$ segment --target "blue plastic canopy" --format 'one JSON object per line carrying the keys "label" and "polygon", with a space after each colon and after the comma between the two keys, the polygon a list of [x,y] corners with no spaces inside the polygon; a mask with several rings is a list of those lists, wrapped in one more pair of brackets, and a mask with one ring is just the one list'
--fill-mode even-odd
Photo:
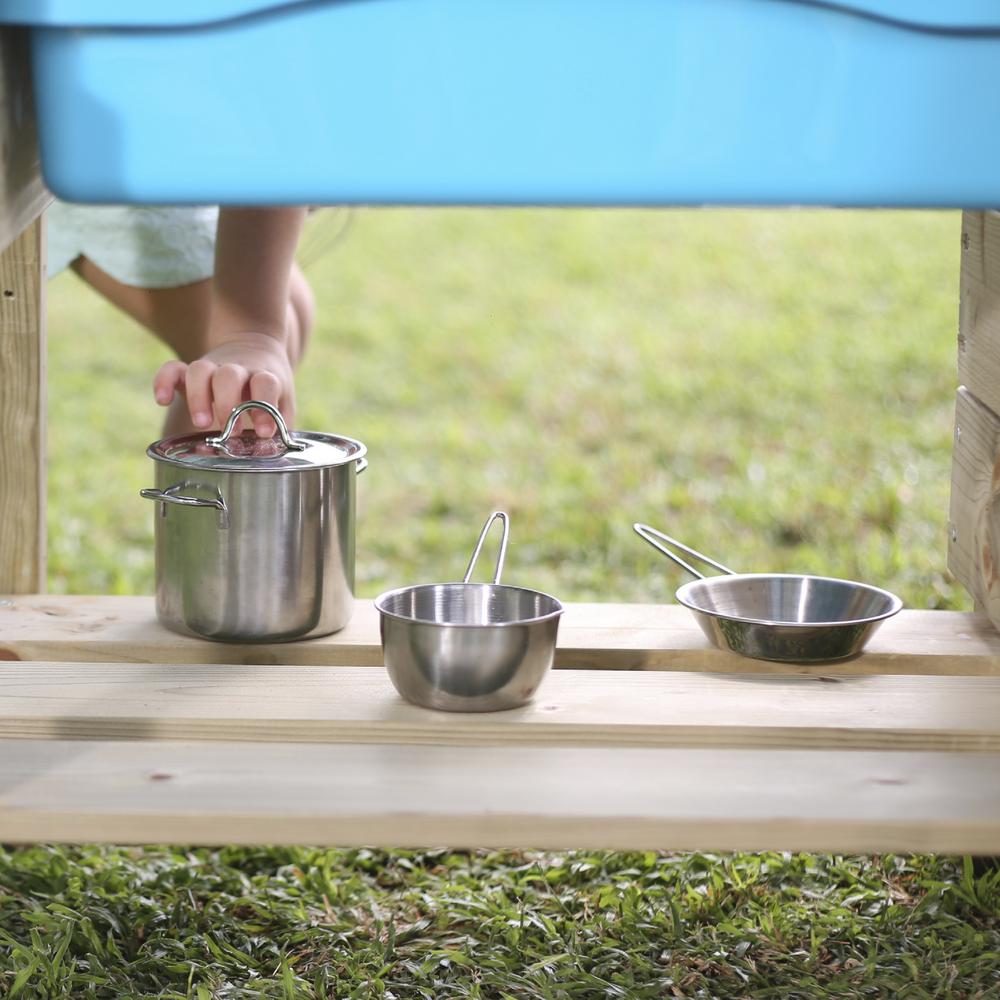
{"label": "blue plastic canopy", "polygon": [[1000,204],[1000,6],[993,0],[557,0],[10,0],[0,0],[0,22],[30,25],[43,173],[55,194],[73,201],[173,203],[801,204],[994,207]]}

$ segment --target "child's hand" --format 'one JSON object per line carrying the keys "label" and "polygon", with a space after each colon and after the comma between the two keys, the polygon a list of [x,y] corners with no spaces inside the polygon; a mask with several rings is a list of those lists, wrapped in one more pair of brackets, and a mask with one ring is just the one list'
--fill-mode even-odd
{"label": "child's hand", "polygon": [[[277,407],[291,429],[295,416],[295,394],[293,376],[286,349],[281,341],[267,334],[249,332],[233,335],[190,364],[175,360],[165,363],[156,374],[153,385],[156,402],[168,407],[178,393],[185,397],[193,424],[199,429],[222,428],[233,408],[247,399],[263,400]],[[269,438],[277,431],[273,421],[261,410],[251,410],[246,416],[252,419],[254,429],[260,437]]]}

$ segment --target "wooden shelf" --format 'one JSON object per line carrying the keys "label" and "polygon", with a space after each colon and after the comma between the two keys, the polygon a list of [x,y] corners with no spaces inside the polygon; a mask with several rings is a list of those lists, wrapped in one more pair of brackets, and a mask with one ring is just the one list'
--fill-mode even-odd
{"label": "wooden shelf", "polygon": [[[0,660],[41,660],[75,662],[170,662],[382,666],[377,613],[371,600],[357,600],[350,625],[339,633],[310,641],[280,644],[238,645],[216,643],[175,634],[158,625],[151,597],[15,595],[0,598]],[[811,676],[831,673],[831,666],[797,666],[750,659],[712,647],[686,609],[677,605],[569,603],[561,623],[556,658],[557,668],[620,670],[676,670],[768,674],[798,673]],[[1000,676],[1000,635],[984,615],[962,612],[904,610],[877,631],[861,657],[835,665],[837,675],[907,674]]]}
{"label": "wooden shelf", "polygon": [[979,614],[907,611],[885,625],[868,653],[843,665],[799,666],[752,660],[712,649],[685,609],[670,606],[569,604],[560,636],[559,668],[546,677],[532,705],[501,713],[455,714],[422,710],[399,699],[381,665],[377,616],[369,601],[360,601],[350,627],[325,639],[271,646],[232,646],[179,637],[155,624],[151,598],[26,596],[0,601],[0,605],[0,841],[63,840],[123,842],[377,844],[391,846],[826,850],[1000,852],[1000,640]]}
{"label": "wooden shelf", "polygon": [[597,747],[963,751],[1000,753],[1000,677],[859,676],[821,677],[673,672],[554,671],[545,679],[531,705],[497,713],[446,713],[413,707],[398,696],[384,670],[367,667],[263,666],[209,664],[31,664],[0,664],[0,740],[13,738],[344,743],[467,746]]}
{"label": "wooden shelf", "polygon": [[376,745],[311,745],[280,743],[83,742],[49,740],[7,742],[0,757],[0,840],[133,843],[294,844],[606,849],[879,851],[996,854],[1000,848],[999,755],[987,754],[684,750],[615,748],[468,747]]}

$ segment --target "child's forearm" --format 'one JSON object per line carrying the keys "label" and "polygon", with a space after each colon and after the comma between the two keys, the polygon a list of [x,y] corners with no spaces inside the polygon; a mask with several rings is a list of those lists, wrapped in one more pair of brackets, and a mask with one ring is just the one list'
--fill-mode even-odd
{"label": "child's forearm", "polygon": [[[246,398],[261,399],[278,407],[289,422],[294,421],[295,387],[286,342],[290,308],[289,285],[296,247],[307,210],[299,208],[222,208],[219,215],[212,291],[204,353],[189,364],[176,360],[163,365],[154,380],[154,392],[161,405],[170,405],[177,391],[184,392],[192,423],[198,429],[224,425],[233,407]],[[264,411],[255,411],[252,420],[258,434],[269,437],[275,426]]]}
{"label": "child's forearm", "polygon": [[289,276],[306,212],[305,208],[285,207],[281,208],[221,208],[219,216],[211,313],[209,322],[208,341],[210,347],[225,342],[233,336],[248,332],[263,333],[282,341],[287,318]]}

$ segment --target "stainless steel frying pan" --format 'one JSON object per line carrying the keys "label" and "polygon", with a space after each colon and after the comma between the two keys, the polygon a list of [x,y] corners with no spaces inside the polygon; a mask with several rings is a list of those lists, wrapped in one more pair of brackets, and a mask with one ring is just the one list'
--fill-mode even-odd
{"label": "stainless steel frying pan", "polygon": [[[681,586],[676,592],[678,602],[690,609],[707,637],[718,647],[758,659],[805,663],[841,660],[857,655],[883,621],[899,612],[903,605],[901,599],[887,591],[867,584],[834,578],[805,575],[764,573],[740,574],[648,525],[635,523],[636,534],[698,579]],[[706,577],[673,550],[675,549],[720,571],[724,575]]]}

